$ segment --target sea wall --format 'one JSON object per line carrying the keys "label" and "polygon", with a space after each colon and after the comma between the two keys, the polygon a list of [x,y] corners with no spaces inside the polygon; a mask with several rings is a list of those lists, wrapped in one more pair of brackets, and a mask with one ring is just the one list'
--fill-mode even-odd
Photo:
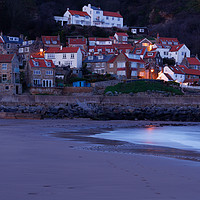
{"label": "sea wall", "polygon": [[70,104],[80,102],[85,103],[92,104],[90,103],[96,104],[111,105],[134,106],[140,106],[155,105],[159,106],[160,105],[171,106],[176,105],[181,106],[200,105],[200,96],[169,96],[171,97],[156,96],[140,95],[136,96],[124,95],[114,96],[92,95],[85,95],[77,94],[79,95],[62,96],[40,95],[1,95],[0,97],[0,101],[1,105],[31,105],[38,104],[36,105],[43,104],[49,105]]}

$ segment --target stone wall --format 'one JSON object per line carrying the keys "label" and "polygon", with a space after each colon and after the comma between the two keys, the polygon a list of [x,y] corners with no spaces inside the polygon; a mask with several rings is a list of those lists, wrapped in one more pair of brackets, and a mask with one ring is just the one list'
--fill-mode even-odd
{"label": "stone wall", "polygon": [[161,106],[176,106],[174,105],[182,106],[199,105],[200,107],[200,96],[175,96],[165,97],[135,96],[126,95],[114,96],[92,95],[85,96],[80,94],[76,96],[62,96],[40,95],[0,95],[0,99],[1,105],[7,104],[24,104],[28,105],[37,104],[51,104],[56,105],[63,104],[80,102],[84,103],[88,103],[110,105],[135,106],[156,106],[154,105]]}

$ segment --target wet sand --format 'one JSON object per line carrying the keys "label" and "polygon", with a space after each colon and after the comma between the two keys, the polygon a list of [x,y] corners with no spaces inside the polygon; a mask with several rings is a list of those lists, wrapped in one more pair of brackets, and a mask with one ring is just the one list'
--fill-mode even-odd
{"label": "wet sand", "polygon": [[[32,199],[43,200],[77,200],[81,199],[92,200],[104,199],[115,200],[122,199],[126,200],[139,199],[190,199],[199,200],[200,168],[200,163],[192,161],[176,159],[172,157],[167,157],[132,153],[130,154],[121,152],[117,153],[112,151],[116,146],[125,145],[124,143],[113,141],[92,141],[85,136],[96,133],[121,127],[157,126],[166,124],[166,122],[103,121],[94,121],[87,119],[76,119],[72,120],[0,120],[0,200],[11,200],[15,199],[26,200]],[[103,147],[106,142],[111,151],[100,151],[94,148]],[[173,122],[176,126],[181,123]],[[68,137],[63,137],[67,133]],[[87,139],[82,140],[82,136]],[[189,123],[183,123],[185,126]],[[197,123],[190,123],[192,125]]]}

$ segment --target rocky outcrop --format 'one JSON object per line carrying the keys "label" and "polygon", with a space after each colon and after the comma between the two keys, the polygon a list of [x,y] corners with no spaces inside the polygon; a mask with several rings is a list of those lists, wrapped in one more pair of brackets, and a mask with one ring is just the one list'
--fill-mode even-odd
{"label": "rocky outcrop", "polygon": [[15,116],[12,118],[32,118],[45,118],[90,118],[96,120],[137,120],[170,121],[200,121],[200,110],[199,106],[146,106],[142,107],[136,106],[107,105],[93,104],[81,103],[79,102],[74,104],[62,104],[55,106],[48,106],[44,104],[42,105],[32,105],[26,106],[28,105],[20,106],[22,105],[14,106],[0,106],[0,118],[9,118],[9,116]]}

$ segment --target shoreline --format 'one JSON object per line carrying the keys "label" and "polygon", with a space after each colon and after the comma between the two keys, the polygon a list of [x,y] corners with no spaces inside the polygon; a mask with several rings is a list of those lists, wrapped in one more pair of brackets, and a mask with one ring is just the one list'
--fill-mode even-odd
{"label": "shoreline", "polygon": [[[34,199],[41,200],[66,200],[66,198],[72,200],[82,199],[93,200],[119,200],[123,199],[128,200],[136,199],[140,200],[147,199],[176,199],[180,200],[185,199],[199,200],[199,191],[200,175],[199,162],[195,162],[159,156],[151,156],[144,154],[135,154],[93,151],[83,150],[84,147],[92,146],[91,143],[70,139],[64,139],[52,137],[55,133],[71,132],[72,135],[81,130],[78,134],[88,136],[88,130],[100,132],[106,129],[128,127],[135,125],[141,126],[154,124],[154,122],[140,121],[94,121],[89,119],[57,120],[48,119],[42,120],[0,119],[0,178],[0,188],[1,198],[7,200],[19,199],[26,200],[30,200]],[[171,122],[176,125],[184,123]],[[160,122],[155,122],[156,125],[163,124]],[[188,123],[191,124],[199,124],[197,123]]]}
{"label": "shoreline", "polygon": [[[122,153],[131,154],[140,154],[156,156],[166,157],[179,159],[193,161],[200,162],[200,152],[190,150],[186,150],[179,148],[166,147],[162,146],[152,145],[139,144],[128,142],[118,140],[114,140],[92,137],[94,135],[104,133],[108,131],[113,131],[118,129],[135,128],[161,127],[166,126],[195,126],[200,125],[200,123],[188,122],[164,122],[160,121],[156,122],[148,121],[138,121],[136,122],[132,121],[128,124],[113,128],[109,121],[100,121],[103,123],[108,124],[103,128],[99,128],[97,131],[95,128],[91,128],[82,130],[72,130],[63,132],[59,132],[50,134],[51,136],[65,139],[69,139],[75,141],[89,143],[89,147],[82,147],[82,149],[87,150],[95,151],[110,152]],[[81,149],[81,147],[78,148]]]}

